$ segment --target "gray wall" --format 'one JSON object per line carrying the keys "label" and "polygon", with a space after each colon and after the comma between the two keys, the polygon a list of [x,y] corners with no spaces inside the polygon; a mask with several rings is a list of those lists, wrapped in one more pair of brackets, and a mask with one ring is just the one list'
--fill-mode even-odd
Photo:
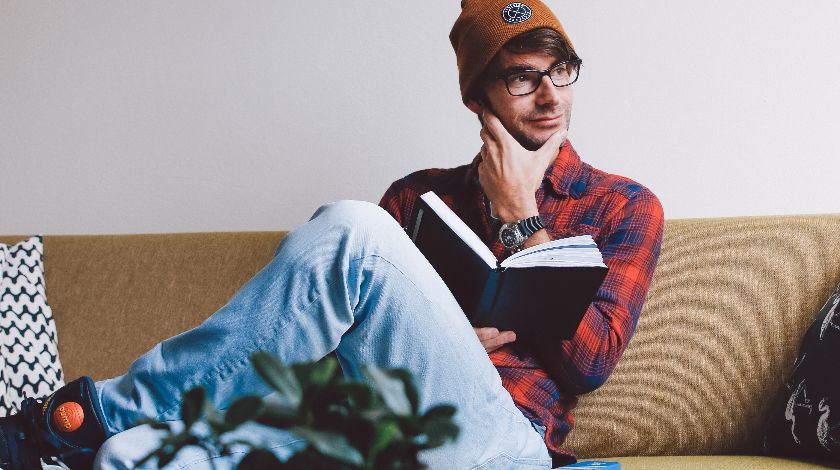
{"label": "gray wall", "polygon": [[[470,161],[480,146],[477,120],[460,102],[454,58],[446,36],[459,10],[458,0],[418,2],[358,0],[353,2],[215,1],[60,1],[0,0],[0,233],[113,233],[289,229],[303,222],[321,203],[346,198],[377,201],[390,182],[411,171],[432,166],[449,167]],[[639,180],[660,196],[668,218],[799,213],[840,212],[840,91],[839,4],[838,0],[765,0],[686,2],[651,0],[630,2],[550,1],[585,62],[577,93],[570,138],[585,160],[600,168]]]}

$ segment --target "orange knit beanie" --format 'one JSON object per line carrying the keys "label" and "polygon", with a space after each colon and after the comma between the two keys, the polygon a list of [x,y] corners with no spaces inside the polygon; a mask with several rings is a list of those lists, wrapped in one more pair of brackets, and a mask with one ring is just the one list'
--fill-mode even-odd
{"label": "orange knit beanie", "polygon": [[461,0],[462,10],[453,27],[449,36],[456,55],[462,99],[466,102],[466,97],[469,91],[486,67],[504,44],[519,34],[535,29],[545,27],[553,29],[562,35],[571,47],[571,43],[561,24],[547,6],[538,0],[526,0],[520,3],[507,0]]}

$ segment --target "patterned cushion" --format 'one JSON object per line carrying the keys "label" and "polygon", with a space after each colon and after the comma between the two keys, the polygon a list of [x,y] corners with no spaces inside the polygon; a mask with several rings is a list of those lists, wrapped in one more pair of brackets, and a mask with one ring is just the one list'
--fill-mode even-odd
{"label": "patterned cushion", "polygon": [[24,398],[45,396],[63,385],[63,375],[58,355],[56,330],[51,310],[46,301],[43,268],[43,244],[40,235],[10,246],[0,243],[0,417],[16,412]]}
{"label": "patterned cushion", "polygon": [[772,412],[766,431],[764,445],[766,453],[808,458],[840,460],[840,370],[837,365],[840,354],[840,286],[839,284],[817,315],[816,319],[806,333],[795,364],[793,372]]}

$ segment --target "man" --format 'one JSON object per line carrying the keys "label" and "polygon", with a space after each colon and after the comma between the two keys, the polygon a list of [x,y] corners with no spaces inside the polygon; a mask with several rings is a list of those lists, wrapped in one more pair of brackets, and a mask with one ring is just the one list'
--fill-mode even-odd
{"label": "man", "polygon": [[[635,181],[601,172],[582,162],[566,138],[572,107],[572,87],[581,65],[559,22],[545,5],[535,0],[518,3],[495,0],[465,0],[450,36],[457,58],[462,96],[467,107],[480,117],[483,146],[472,164],[448,170],[422,170],[392,184],[380,203],[393,216],[370,204],[345,201],[321,207],[307,224],[290,233],[279,246],[274,259],[203,325],[161,343],[135,361],[124,376],[96,383],[85,377],[69,384],[44,401],[29,400],[18,415],[0,420],[0,458],[7,468],[25,468],[42,455],[62,455],[81,466],[90,465],[90,457],[72,457],[73,450],[99,448],[96,465],[102,468],[129,468],[156,445],[156,434],[146,427],[133,427],[139,418],[178,419],[180,393],[201,384],[215,405],[222,407],[240,394],[268,392],[247,362],[252,351],[267,350],[289,363],[318,359],[335,350],[346,374],[357,377],[361,363],[407,368],[415,374],[423,408],[442,402],[455,404],[461,435],[456,443],[424,453],[423,458],[432,468],[509,468],[550,465],[575,460],[560,447],[570,430],[576,397],[601,385],[613,369],[631,337],[658,257],[663,223],[661,207],[655,196]],[[445,285],[401,229],[409,220],[417,195],[432,189],[464,219],[499,257],[562,236],[589,234],[596,240],[610,271],[575,336],[562,344],[564,370],[551,377],[527,350],[516,347],[515,333],[472,327]],[[279,433],[264,437],[280,455],[301,445],[294,435]],[[181,453],[177,459],[180,467],[209,468],[205,453]],[[61,429],[74,402],[79,404],[85,418],[78,430]],[[236,455],[218,458],[214,464],[223,469],[235,463]],[[507,246],[498,240],[502,227],[516,235]]]}

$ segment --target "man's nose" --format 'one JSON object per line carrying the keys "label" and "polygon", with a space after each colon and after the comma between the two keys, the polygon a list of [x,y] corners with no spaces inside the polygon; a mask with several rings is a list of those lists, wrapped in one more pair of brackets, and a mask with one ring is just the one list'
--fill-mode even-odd
{"label": "man's nose", "polygon": [[541,81],[535,93],[536,94],[536,98],[539,104],[557,104],[559,101],[559,91],[557,87],[556,88],[547,74],[541,78]]}

